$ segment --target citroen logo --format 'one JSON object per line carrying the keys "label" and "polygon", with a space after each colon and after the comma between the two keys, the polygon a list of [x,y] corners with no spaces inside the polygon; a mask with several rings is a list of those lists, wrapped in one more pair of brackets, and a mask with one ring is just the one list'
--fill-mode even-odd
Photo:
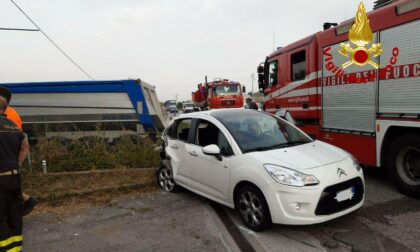
{"label": "citroen logo", "polygon": [[347,176],[346,172],[342,169],[341,168],[337,168],[337,173],[340,179],[342,175],[343,175]]}

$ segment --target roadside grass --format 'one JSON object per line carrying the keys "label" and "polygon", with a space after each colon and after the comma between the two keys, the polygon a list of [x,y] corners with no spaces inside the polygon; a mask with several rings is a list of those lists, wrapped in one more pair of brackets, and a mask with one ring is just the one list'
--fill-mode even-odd
{"label": "roadside grass", "polygon": [[158,189],[155,183],[155,169],[129,169],[123,168],[121,169],[115,169],[107,171],[101,171],[70,173],[61,173],[44,175],[40,173],[32,174],[24,174],[22,182],[24,191],[29,194],[35,196],[39,199],[40,203],[35,212],[58,211],[67,211],[85,205],[89,205],[101,203],[108,203],[117,197],[156,192]]}
{"label": "roadside grass", "polygon": [[[158,167],[160,162],[160,155],[156,145],[149,139],[134,135],[126,135],[115,139],[111,142],[104,138],[94,136],[84,137],[77,140],[71,140],[60,137],[54,137],[50,138],[38,137],[35,143],[31,145],[31,167],[27,162],[22,168],[22,186],[24,192],[39,199],[40,203],[34,212],[57,211],[68,211],[86,205],[109,202],[116,197],[153,192],[157,190],[154,179],[155,169],[144,169]],[[42,160],[47,162],[47,174],[42,173]]]}
{"label": "roadside grass", "polygon": [[[109,143],[106,139],[99,137],[86,137],[76,140],[70,140],[58,137],[52,138],[38,138],[36,144],[31,147],[32,168],[34,172],[42,172],[42,161],[46,159],[48,172],[80,171],[122,168],[131,168],[158,167],[160,160],[159,151],[155,150],[156,146],[148,139],[143,139],[134,135],[125,135]],[[26,163],[22,169],[27,170],[31,169]]]}

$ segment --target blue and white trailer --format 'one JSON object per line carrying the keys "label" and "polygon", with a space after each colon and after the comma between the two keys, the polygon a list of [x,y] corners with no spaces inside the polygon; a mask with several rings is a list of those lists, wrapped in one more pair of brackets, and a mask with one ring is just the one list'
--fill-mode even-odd
{"label": "blue and white trailer", "polygon": [[99,124],[102,130],[111,131],[134,131],[140,133],[150,132],[154,133],[164,129],[162,109],[157,97],[155,87],[140,80],[113,80],[109,81],[80,81],[46,82],[6,83],[0,85],[8,88],[12,93],[12,99],[10,104],[21,115],[24,131],[32,131],[40,125],[48,125],[48,131],[55,132],[59,131],[68,132],[85,131],[95,131]]}

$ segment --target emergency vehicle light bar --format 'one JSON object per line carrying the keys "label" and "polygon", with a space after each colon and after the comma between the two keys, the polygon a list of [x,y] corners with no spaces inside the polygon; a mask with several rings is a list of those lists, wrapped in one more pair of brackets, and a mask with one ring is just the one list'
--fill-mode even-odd
{"label": "emergency vehicle light bar", "polygon": [[396,7],[397,11],[397,15],[401,15],[403,14],[414,10],[420,8],[420,1],[416,0],[410,0]]}
{"label": "emergency vehicle light bar", "polygon": [[336,36],[342,35],[343,34],[348,33],[354,22],[352,22],[348,24],[340,27],[338,27],[335,29],[336,33]]}

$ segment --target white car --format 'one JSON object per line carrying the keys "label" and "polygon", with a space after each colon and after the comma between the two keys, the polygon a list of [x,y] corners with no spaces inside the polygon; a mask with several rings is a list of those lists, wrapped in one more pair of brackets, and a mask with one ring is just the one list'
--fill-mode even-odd
{"label": "white car", "polygon": [[165,191],[173,192],[180,186],[226,206],[237,209],[246,226],[257,231],[265,229],[273,223],[300,225],[324,222],[349,213],[361,207],[364,201],[364,183],[363,172],[357,161],[348,153],[338,148],[323,142],[314,140],[290,123],[278,117],[260,111],[241,109],[219,109],[182,115],[174,119],[165,130],[163,136],[165,146],[164,148],[162,166],[157,174],[160,187]]}
{"label": "white car", "polygon": [[192,103],[184,103],[183,106],[183,112],[185,113],[189,113],[194,112],[194,104]]}

